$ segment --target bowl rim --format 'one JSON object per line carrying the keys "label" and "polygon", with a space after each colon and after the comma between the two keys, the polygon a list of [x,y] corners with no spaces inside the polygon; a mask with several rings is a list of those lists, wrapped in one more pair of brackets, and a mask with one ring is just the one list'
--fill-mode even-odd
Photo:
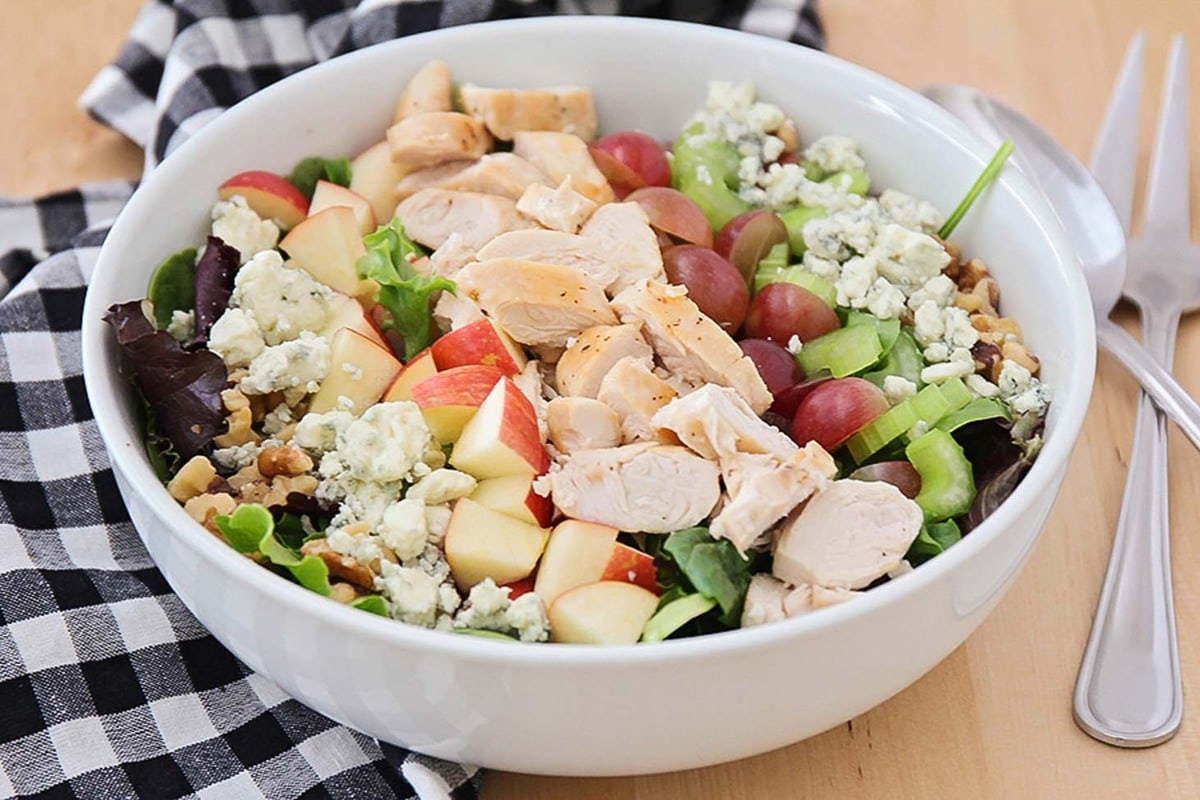
{"label": "bowl rim", "polygon": [[[831,76],[866,84],[898,110],[934,123],[983,167],[992,155],[991,148],[948,112],[914,90],[876,72],[820,51],[748,32],[688,22],[628,17],[582,17],[567,15],[475,23],[425,32],[373,45],[317,64],[263,89],[213,119],[170,154],[143,180],[113,225],[95,263],[84,304],[82,342],[85,389],[112,465],[164,524],[164,535],[182,537],[184,545],[207,557],[230,577],[326,623],[346,628],[347,633],[477,663],[565,668],[673,662],[753,650],[781,640],[813,635],[917,593],[944,579],[1015,524],[1039,494],[1051,488],[1063,469],[1081,429],[1091,393],[1095,359],[1094,321],[1085,283],[1073,251],[1042,194],[1022,175],[1010,170],[995,182],[1019,201],[1032,230],[1046,241],[1068,283],[1058,312],[1072,323],[1062,343],[1072,356],[1060,382],[1052,387],[1059,396],[1054,400],[1055,429],[1019,486],[1004,503],[956,546],[899,579],[884,584],[847,603],[770,624],[657,643],[587,647],[526,644],[446,634],[342,606],[271,573],[223,544],[185,513],[154,474],[144,456],[128,464],[119,410],[125,379],[114,369],[106,369],[105,338],[110,335],[96,286],[119,266],[113,254],[123,242],[135,236],[131,220],[158,186],[168,182],[192,150],[256,113],[258,105],[314,75],[349,68],[357,62],[378,58],[382,52],[429,40],[458,38],[483,28],[500,35],[509,30],[543,30],[546,35],[569,35],[584,25],[613,36],[639,31],[654,33],[686,31],[689,37],[706,37],[715,45],[745,46],[750,41],[766,58],[776,53],[794,62],[813,64]],[[141,439],[133,439],[134,449],[141,456]]]}

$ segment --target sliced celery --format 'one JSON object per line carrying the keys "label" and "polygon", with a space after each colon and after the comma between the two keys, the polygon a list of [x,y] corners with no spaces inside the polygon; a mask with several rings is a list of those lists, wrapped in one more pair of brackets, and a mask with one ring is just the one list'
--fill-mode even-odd
{"label": "sliced celery", "polygon": [[[968,404],[973,399],[973,395],[960,378],[955,377],[944,381],[939,385],[950,406],[948,413],[959,410]],[[938,420],[925,420],[931,424]]]}
{"label": "sliced celery", "polygon": [[833,377],[839,378],[854,374],[875,363],[883,352],[880,340],[873,326],[859,325],[838,329],[805,343],[797,358],[806,375],[810,375],[822,370],[828,370]]}
{"label": "sliced celery", "polygon": [[788,260],[789,252],[787,243],[781,242],[769,248],[767,255],[760,260],[756,272],[760,272],[766,275],[780,272],[788,267]]}
{"label": "sliced celery", "polygon": [[960,516],[969,510],[976,493],[971,464],[965,456],[962,449],[948,432],[933,428],[910,443],[904,452],[921,478],[921,489],[915,500],[924,512],[926,522],[934,522]]}
{"label": "sliced celery", "polygon": [[882,363],[878,368],[863,374],[862,377],[881,387],[886,377],[891,376],[903,377],[920,387],[920,373],[924,365],[921,352],[911,334],[902,330],[897,336]]}
{"label": "sliced celery", "polygon": [[830,282],[798,266],[793,266],[774,272],[765,272],[761,270],[755,275],[755,292],[760,291],[762,287],[771,283],[782,282],[792,283],[811,291],[827,303],[832,309],[836,305],[836,291]]}
{"label": "sliced celery", "polygon": [[952,432],[963,426],[976,422],[994,419],[1009,419],[1010,415],[1004,404],[994,398],[985,398],[981,397],[974,399],[961,409],[946,415],[936,423],[936,427],[948,432]]}
{"label": "sliced celery", "polygon": [[662,641],[688,622],[708,612],[717,605],[716,601],[699,593],[692,593],[670,601],[657,610],[644,627],[641,639],[644,643]]}
{"label": "sliced celery", "polygon": [[701,208],[713,229],[718,230],[735,217],[752,209],[751,204],[741,198],[717,176],[712,175],[711,170],[707,180],[696,176],[682,176],[678,188]]}
{"label": "sliced celery", "polygon": [[910,402],[905,401],[896,405],[851,436],[845,443],[856,463],[861,463],[912,428],[918,420]]}
{"label": "sliced celery", "polygon": [[861,196],[865,196],[870,186],[870,178],[863,169],[851,169],[833,173],[823,178],[821,182],[836,185],[847,193]]}
{"label": "sliced celery", "polygon": [[820,206],[799,206],[779,214],[787,229],[789,244],[793,253],[797,256],[802,256],[806,249],[802,234],[803,226],[811,220],[826,216],[826,209]]}
{"label": "sliced celery", "polygon": [[890,352],[900,333],[900,323],[898,319],[881,319],[872,314],[856,310],[847,311],[846,326],[863,325],[869,325],[874,326],[881,342],[882,351],[884,358]]}

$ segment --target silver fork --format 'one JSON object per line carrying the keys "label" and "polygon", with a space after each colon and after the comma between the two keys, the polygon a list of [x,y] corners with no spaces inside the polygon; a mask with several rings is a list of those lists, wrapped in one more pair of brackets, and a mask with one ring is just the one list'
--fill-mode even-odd
{"label": "silver fork", "polygon": [[[1089,639],[1078,674],[1074,698],[1075,720],[1084,731],[1103,742],[1124,747],[1149,747],[1172,738],[1182,719],[1182,693],[1171,584],[1167,482],[1167,421],[1144,393],[1140,399],[1122,506],[1111,555]],[[1190,242],[1186,51],[1181,35],[1172,42],[1146,199],[1142,236],[1128,241],[1128,270],[1122,291],[1139,308],[1145,345],[1154,358],[1170,370],[1180,314],[1200,307],[1200,247]],[[1142,68],[1142,39],[1140,33],[1131,45],[1092,158],[1092,169],[1129,233],[1132,212]]]}

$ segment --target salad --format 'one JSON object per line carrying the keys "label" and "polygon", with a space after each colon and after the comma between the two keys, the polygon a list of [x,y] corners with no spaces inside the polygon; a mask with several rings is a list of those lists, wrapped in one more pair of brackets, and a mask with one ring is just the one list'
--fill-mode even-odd
{"label": "salad", "polygon": [[496,89],[454,83],[447,65],[433,61],[405,86],[384,139],[353,158],[308,157],[287,176],[253,169],[219,185],[208,238],[166,258],[151,276],[146,296],[107,311],[143,410],[147,454],[170,494],[190,516],[238,552],[311,591],[365,611],[428,628],[530,642],[635,643],[758,625],[845,602],[951,548],[1007,497],[1035,458],[1050,398],[1016,320],[1001,315],[999,287],[981,260],[964,257],[948,240],[956,223],[1008,156],[1004,147],[948,221],[933,205],[890,188],[876,193],[856,142],[836,134],[810,138],[780,107],[756,98],[752,85],[718,82],[671,145],[631,129],[600,136],[591,94],[586,88]]}

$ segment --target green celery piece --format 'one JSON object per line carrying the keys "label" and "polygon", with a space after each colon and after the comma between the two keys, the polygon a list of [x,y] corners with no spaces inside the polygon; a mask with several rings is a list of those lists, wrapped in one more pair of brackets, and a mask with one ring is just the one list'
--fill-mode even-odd
{"label": "green celery piece", "polygon": [[765,272],[761,270],[755,275],[755,292],[759,291],[766,285],[771,283],[784,282],[792,283],[808,290],[824,301],[832,308],[836,307],[836,291],[833,285],[827,280],[799,266],[791,266],[773,273]]}
{"label": "green celery piece", "polygon": [[901,330],[878,368],[862,374],[862,377],[881,387],[886,377],[892,375],[903,377],[920,386],[920,373],[925,364],[920,349],[908,331]]}
{"label": "green celery piece", "polygon": [[799,257],[803,255],[807,248],[802,235],[803,226],[811,220],[827,216],[826,208],[819,206],[799,206],[779,214],[787,229],[789,245],[793,254]]}
{"label": "green celery piece", "polygon": [[929,523],[923,525],[917,537],[910,546],[904,558],[912,564],[916,566],[943,552],[962,538],[960,530],[955,520],[947,520],[943,522]]}
{"label": "green celery piece", "polygon": [[153,306],[155,327],[160,330],[165,329],[170,322],[174,311],[193,311],[195,304],[195,271],[196,249],[186,249],[170,255],[155,269],[149,281],[147,296]]}
{"label": "green celery piece", "polygon": [[983,191],[999,174],[1004,164],[1015,148],[1014,144],[1008,140],[1004,140],[998,149],[962,200],[947,219],[938,232],[938,236],[944,240],[948,239],[967,212]]}
{"label": "green celery piece", "polygon": [[702,126],[693,126],[686,129],[673,146],[671,159],[672,181],[675,188],[682,190],[682,183],[697,178],[697,168],[703,166],[714,183],[721,183],[732,190],[737,184],[736,178],[740,164],[740,157],[732,144],[714,139],[700,144],[692,144],[691,140],[693,135],[701,130]]}
{"label": "green celery piece", "polygon": [[870,178],[864,169],[851,169],[833,173],[821,179],[822,183],[834,184],[844,188],[845,193],[865,196],[870,186]]}
{"label": "green celery piece", "polygon": [[495,631],[483,629],[465,628],[452,628],[453,632],[460,634],[489,639],[513,642],[518,640],[514,637]]}
{"label": "green celery piece", "polygon": [[787,242],[782,242],[772,246],[768,251],[767,255],[761,259],[756,269],[756,275],[760,272],[766,275],[780,272],[788,267],[788,259],[789,251]]}
{"label": "green celery piece", "polygon": [[371,594],[354,599],[349,605],[357,609],[384,617],[388,616],[386,604],[381,595]]}
{"label": "green celery piece", "polygon": [[390,224],[380,226],[375,232],[363,238],[367,253],[357,261],[358,277],[375,280],[380,287],[374,299],[389,313],[388,326],[397,330],[405,340],[405,362],[432,343],[430,303],[432,294],[439,290],[454,292],[455,284],[445,277],[428,277],[417,271],[408,260],[408,256],[419,257],[425,254],[405,234],[399,219],[393,219]]}
{"label": "green celery piece", "polygon": [[931,384],[924,387],[912,398],[907,401],[911,406],[918,421],[928,425],[934,424],[952,410],[950,401],[944,394],[940,386],[936,384]]}
{"label": "green celery piece", "polygon": [[856,463],[860,464],[913,427],[918,421],[910,401],[905,401],[894,406],[852,435],[845,443]]}
{"label": "green celery piece", "polygon": [[694,527],[670,534],[663,546],[664,552],[672,558],[695,590],[717,602],[721,608],[720,621],[727,626],[736,627],[740,620],[743,601],[750,582],[750,562],[742,557],[732,542],[724,539],[714,539],[706,528]]}
{"label": "green celery piece", "polygon": [[716,607],[716,601],[700,593],[694,593],[676,599],[659,608],[646,624],[641,637],[642,642],[655,642],[664,640],[687,623]]}
{"label": "green celery piece", "polygon": [[685,175],[679,183],[679,190],[697,204],[703,212],[714,230],[718,230],[735,217],[752,209],[751,204],[741,198],[717,176],[711,176],[710,180],[706,181],[697,176],[690,177]]}
{"label": "green celery piece", "polygon": [[[964,408],[974,397],[961,378],[955,377],[944,381],[939,385],[950,406],[948,413]],[[931,425],[938,420],[927,420]]]}
{"label": "green celery piece", "polygon": [[993,419],[1010,419],[1009,411],[1003,403],[993,398],[980,397],[974,399],[962,408],[954,412],[947,414],[936,423],[936,427],[948,432],[952,432],[963,426],[976,422]]}
{"label": "green celery piece", "polygon": [[235,508],[231,515],[217,515],[214,519],[214,523],[232,547],[240,553],[247,554],[258,552],[263,537],[273,531],[274,523],[269,511],[261,505],[253,503],[243,503]]}
{"label": "green celery piece", "polygon": [[883,320],[870,313],[857,310],[850,310],[847,314],[846,326],[869,325],[874,326],[880,339],[883,357],[887,357],[899,336],[900,330],[900,323],[898,319]]}
{"label": "green celery piece", "polygon": [[820,182],[830,174],[826,172],[813,161],[804,160],[799,163],[804,172],[806,178],[810,181]]}
{"label": "green celery piece", "polygon": [[882,345],[874,326],[859,325],[837,329],[806,343],[795,358],[808,376],[822,370],[828,370],[833,377],[840,378],[857,373],[875,363],[882,353]]}
{"label": "green celery piece", "polygon": [[937,522],[962,515],[969,510],[976,493],[972,468],[962,449],[948,432],[934,428],[909,443],[905,450],[906,456],[921,477],[921,489],[915,501],[924,512],[926,522]]}

